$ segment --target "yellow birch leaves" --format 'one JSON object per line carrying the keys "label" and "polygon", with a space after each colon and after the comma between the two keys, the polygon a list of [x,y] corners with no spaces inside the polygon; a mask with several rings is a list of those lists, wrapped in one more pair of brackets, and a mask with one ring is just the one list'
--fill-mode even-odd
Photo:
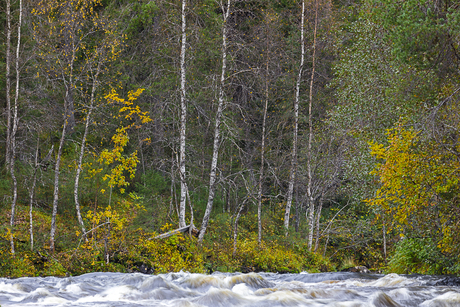
{"label": "yellow birch leaves", "polygon": [[[117,128],[115,133],[112,137],[113,149],[104,149],[100,154],[98,158],[99,163],[107,165],[113,165],[109,173],[105,174],[103,178],[104,181],[108,180],[109,187],[115,186],[120,187],[120,192],[124,194],[124,187],[130,185],[125,176],[126,172],[132,180],[135,175],[137,164],[139,160],[137,156],[137,150],[128,155],[124,151],[129,141],[129,136],[128,132],[132,127],[139,128],[142,124],[152,121],[147,112],[143,112],[135,102],[144,90],[139,88],[138,90],[129,92],[127,100],[120,98],[118,94],[113,89],[110,94],[105,96],[109,104],[116,104],[121,106],[116,117],[122,120],[128,120],[127,125]],[[101,190],[103,193],[105,190]]]}
{"label": "yellow birch leaves", "polygon": [[[416,227],[420,230],[431,231],[436,231],[436,226],[442,238],[443,251],[449,250],[450,234],[452,230],[453,222],[456,218],[453,210],[456,206],[459,180],[460,162],[456,155],[444,149],[441,144],[432,139],[426,138],[412,129],[406,129],[400,126],[387,131],[388,146],[374,142],[370,143],[371,154],[375,156],[380,161],[372,173],[378,176],[381,186],[377,191],[374,198],[366,200],[369,204],[380,207],[385,213],[393,218],[394,225],[399,229],[405,228],[410,229]],[[433,221],[437,221],[437,226],[433,225]]]}

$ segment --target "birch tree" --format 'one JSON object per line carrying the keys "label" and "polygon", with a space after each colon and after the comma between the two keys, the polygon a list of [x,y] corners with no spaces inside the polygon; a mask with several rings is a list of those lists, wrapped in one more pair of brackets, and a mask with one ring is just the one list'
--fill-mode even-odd
{"label": "birch tree", "polygon": [[285,234],[288,235],[289,231],[289,224],[290,212],[292,203],[294,186],[296,175],[297,162],[298,130],[299,111],[300,95],[300,88],[305,58],[305,32],[304,28],[305,20],[305,0],[302,1],[301,26],[301,56],[298,75],[297,74],[296,89],[294,105],[294,120],[293,141],[291,153],[291,164],[289,180],[289,184],[287,194],[287,199],[284,220]]}
{"label": "birch tree", "polygon": [[77,165],[74,188],[74,197],[77,217],[83,233],[83,236],[86,240],[86,232],[81,213],[79,198],[79,184],[86,144],[86,139],[88,135],[93,112],[96,107],[96,92],[100,84],[100,76],[102,72],[106,70],[109,62],[116,59],[120,51],[121,41],[121,37],[114,28],[114,24],[109,22],[105,18],[101,18],[95,14],[93,16],[93,24],[101,26],[99,27],[95,27],[92,31],[104,32],[104,36],[100,38],[98,44],[93,48],[84,48],[86,57],[86,65],[88,68],[88,78],[91,85],[91,91],[89,99],[89,105],[87,105],[88,111],[85,118],[85,125]]}
{"label": "birch tree", "polygon": [[317,37],[318,15],[318,0],[315,0],[315,21],[314,28],[312,64],[312,69],[310,81],[309,98],[308,120],[309,126],[308,148],[307,151],[307,199],[309,206],[308,223],[309,227],[308,240],[308,247],[310,251],[312,248],[313,237],[314,229],[314,201],[312,193],[312,166],[311,168],[312,160],[312,146],[313,132],[312,115],[313,93],[313,89],[314,79],[316,64],[316,41]]}
{"label": "birch tree", "polygon": [[85,150],[86,140],[88,134],[91,117],[94,106],[95,98],[95,94],[98,84],[98,77],[101,69],[100,61],[97,66],[95,74],[91,91],[90,103],[89,106],[88,113],[86,114],[85,127],[84,133],[82,138],[80,150],[77,167],[75,178],[74,191],[74,196],[75,204],[77,215],[78,220],[82,230],[83,236],[86,241],[86,231],[84,223],[81,214],[78,192],[79,192],[79,183],[80,175],[82,171],[82,164]]}
{"label": "birch tree", "polygon": [[200,244],[203,240],[209,220],[213,205],[215,189],[217,166],[221,136],[221,125],[222,117],[225,106],[225,95],[224,90],[227,66],[227,40],[228,26],[227,24],[231,8],[231,0],[228,0],[225,8],[223,3],[221,3],[223,14],[222,39],[222,63],[218,101],[218,105],[215,122],[215,126],[213,146],[213,151],[211,164],[209,185],[208,187],[209,191],[206,209],[203,219],[198,240]]}
{"label": "birch tree", "polygon": [[185,221],[186,201],[187,192],[186,175],[186,157],[185,153],[186,139],[186,118],[187,114],[186,95],[186,69],[185,65],[186,53],[186,0],[182,0],[182,6],[181,17],[182,23],[181,30],[182,34],[181,39],[181,49],[180,72],[180,78],[181,82],[180,91],[181,106],[180,127],[180,144],[179,167],[181,185],[181,189],[179,213],[179,228],[187,226]]}
{"label": "birch tree", "polygon": [[[7,50],[7,88],[8,126],[12,120],[12,128],[10,132],[7,132],[7,150],[10,158],[7,157],[7,167],[10,166],[10,172],[13,182],[13,194],[11,210],[10,223],[11,230],[10,237],[11,252],[14,254],[15,252],[13,230],[14,232],[15,214],[18,192],[17,180],[14,167],[15,167],[16,141],[16,134],[17,132],[19,119],[18,114],[19,95],[20,75],[20,69],[19,65],[21,41],[21,35],[22,15],[23,11],[22,6],[22,0],[19,0],[19,17],[17,29],[17,39],[15,63],[16,81],[13,112],[11,117],[11,103],[10,98],[11,84],[10,67],[9,67],[11,59],[10,50]],[[7,0],[7,43],[10,49],[11,39],[11,7],[10,0]]]}
{"label": "birch tree", "polygon": [[6,29],[7,33],[6,42],[6,52],[5,56],[6,72],[6,99],[7,125],[6,144],[5,163],[9,172],[10,166],[11,152],[10,148],[11,144],[10,138],[11,134],[11,81],[11,44],[12,24],[11,0],[6,0],[6,14],[7,22]]}
{"label": "birch tree", "polygon": [[59,196],[60,167],[65,140],[68,133],[72,132],[75,125],[74,104],[74,93],[77,88],[77,84],[81,84],[81,79],[88,67],[77,58],[87,49],[86,42],[91,36],[95,21],[93,18],[98,15],[94,10],[96,6],[100,4],[100,0],[89,0],[79,1],[75,0],[62,2],[57,0],[52,1],[40,1],[32,13],[40,18],[34,26],[34,37],[41,48],[39,56],[42,60],[44,73],[63,90],[63,113],[61,134],[55,160],[53,203],[50,236],[50,250],[54,251],[57,212]]}
{"label": "birch tree", "polygon": [[262,238],[262,217],[261,219],[262,211],[262,185],[264,177],[265,151],[266,128],[267,114],[268,105],[269,99],[269,64],[270,59],[269,38],[269,22],[271,18],[270,13],[267,13],[265,19],[266,19],[265,30],[266,38],[265,36],[266,44],[265,48],[266,50],[265,75],[265,86],[263,116],[262,126],[261,145],[261,161],[258,188],[257,200],[258,204],[257,208],[258,224],[258,243],[260,247]]}

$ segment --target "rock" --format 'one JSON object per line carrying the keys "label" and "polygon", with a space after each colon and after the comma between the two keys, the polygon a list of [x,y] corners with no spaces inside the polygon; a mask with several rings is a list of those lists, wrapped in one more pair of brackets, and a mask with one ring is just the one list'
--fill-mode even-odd
{"label": "rock", "polygon": [[150,267],[149,267],[143,263],[142,264],[137,266],[138,269],[140,273],[147,274],[154,274],[155,272],[154,268]]}
{"label": "rock", "polygon": [[447,276],[440,279],[428,282],[427,285],[432,286],[452,286],[456,287],[460,286],[460,277],[451,276]]}
{"label": "rock", "polygon": [[255,268],[250,266],[242,266],[241,268],[241,272],[244,273],[248,273],[255,272]]}

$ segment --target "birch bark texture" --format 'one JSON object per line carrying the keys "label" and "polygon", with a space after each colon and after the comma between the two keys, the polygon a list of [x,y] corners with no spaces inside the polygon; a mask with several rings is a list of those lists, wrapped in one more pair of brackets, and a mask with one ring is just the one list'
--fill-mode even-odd
{"label": "birch bark texture", "polygon": [[69,90],[67,86],[66,92],[66,96],[64,100],[65,111],[64,112],[64,121],[58,150],[55,163],[54,191],[53,192],[53,205],[51,225],[50,234],[50,251],[54,253],[55,247],[56,222],[57,214],[57,210],[59,199],[59,189],[60,167],[60,163],[68,125],[68,115],[67,111],[68,105],[68,100]]}
{"label": "birch bark texture", "polygon": [[181,228],[186,226],[185,218],[186,204],[186,193],[187,189],[186,178],[186,156],[185,152],[186,142],[186,118],[187,114],[186,95],[186,68],[185,64],[186,54],[186,0],[182,0],[182,5],[181,18],[182,22],[181,29],[181,48],[180,71],[180,78],[181,82],[180,91],[181,108],[180,125],[180,144],[179,167],[181,186],[179,214],[179,227]]}
{"label": "birch bark texture", "polygon": [[288,236],[289,232],[289,221],[291,208],[292,204],[294,185],[296,176],[297,160],[298,127],[299,112],[300,94],[300,88],[305,58],[305,0],[302,1],[301,24],[301,57],[300,61],[299,70],[296,83],[296,89],[294,105],[294,118],[293,141],[291,155],[291,164],[287,197],[286,208],[285,212],[284,221],[285,235]]}
{"label": "birch bark texture", "polygon": [[6,12],[7,22],[6,29],[7,33],[6,42],[6,52],[5,56],[6,74],[6,101],[7,125],[6,144],[5,163],[8,171],[10,170],[10,166],[11,152],[10,148],[11,146],[11,139],[10,141],[11,133],[11,96],[10,98],[11,90],[11,34],[12,30],[11,25],[11,0],[6,0]]}
{"label": "birch bark texture", "polygon": [[[23,9],[22,0],[19,0],[19,19],[17,29],[18,36],[17,41],[15,62],[16,82],[13,114],[12,119],[10,109],[7,114],[12,121],[12,125],[11,135],[9,135],[10,146],[9,147],[10,155],[9,160],[10,172],[13,182],[13,196],[11,210],[10,224],[11,230],[10,239],[11,251],[13,255],[15,253],[14,238],[13,234],[14,228],[15,213],[18,194],[17,180],[14,167],[15,167],[16,141],[16,135],[19,121],[18,112],[19,96],[20,74],[19,60],[21,41],[21,35],[22,17]],[[11,39],[11,6],[8,3],[8,10],[7,14],[9,15],[8,33],[10,37],[7,39]],[[8,98],[10,94],[10,87],[7,91]],[[8,76],[9,82],[11,86],[10,76]],[[9,55],[9,61],[11,61],[11,57]]]}
{"label": "birch bark texture", "polygon": [[87,135],[89,130],[89,126],[91,119],[92,112],[94,108],[95,97],[95,93],[98,85],[98,77],[100,73],[101,69],[101,62],[99,61],[94,77],[91,91],[90,102],[89,108],[86,117],[84,134],[82,138],[77,168],[75,177],[74,192],[74,197],[77,216],[80,225],[82,230],[83,238],[87,241],[86,231],[84,223],[81,214],[78,192],[79,190],[79,181],[82,170],[82,166],[85,148]]}
{"label": "birch bark texture", "polygon": [[308,247],[311,252],[313,239],[314,229],[314,201],[312,193],[312,148],[313,130],[312,115],[313,93],[313,89],[314,79],[316,64],[316,43],[317,37],[318,15],[318,0],[315,0],[315,18],[313,46],[312,65],[312,69],[310,81],[309,98],[309,107],[308,114],[309,128],[309,132],[307,154],[307,198],[309,205],[308,226],[309,224],[308,243]]}
{"label": "birch bark texture", "polygon": [[228,0],[226,10],[223,3],[221,3],[223,14],[222,43],[222,65],[220,81],[220,85],[218,99],[218,107],[215,122],[215,129],[213,145],[213,152],[210,172],[209,191],[207,204],[200,231],[198,241],[201,244],[203,240],[210,217],[213,205],[214,196],[217,171],[217,166],[221,134],[220,130],[223,112],[225,108],[225,94],[224,92],[225,78],[227,67],[227,34],[228,30],[227,26],[231,8],[231,0]]}

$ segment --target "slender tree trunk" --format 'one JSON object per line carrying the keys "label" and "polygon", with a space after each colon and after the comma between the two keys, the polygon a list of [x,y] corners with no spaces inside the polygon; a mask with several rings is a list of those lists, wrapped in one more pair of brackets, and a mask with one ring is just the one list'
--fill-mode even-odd
{"label": "slender tree trunk", "polygon": [[300,204],[299,192],[298,188],[296,188],[295,199],[295,217],[294,215],[295,221],[295,232],[297,233],[299,232],[300,220],[301,202]]}
{"label": "slender tree trunk", "polygon": [[266,27],[266,61],[265,84],[265,101],[263,117],[262,129],[261,152],[261,161],[259,181],[258,192],[258,243],[260,248],[262,237],[262,222],[261,218],[262,206],[262,184],[264,176],[265,141],[266,127],[266,122],[268,105],[269,95],[269,70],[268,72],[269,64],[269,59],[270,53],[269,55],[268,32],[268,21]]}
{"label": "slender tree trunk", "polygon": [[329,230],[328,230],[326,242],[324,246],[323,257],[327,256],[326,255],[327,247],[329,239]]}
{"label": "slender tree trunk", "polygon": [[300,87],[304,65],[305,51],[304,27],[305,19],[305,0],[303,0],[302,3],[301,26],[301,58],[299,67],[299,71],[296,84],[296,92],[294,106],[294,122],[293,141],[293,145],[291,155],[291,165],[289,181],[289,185],[287,195],[287,200],[284,221],[285,233],[287,237],[289,230],[289,224],[290,212],[292,203],[294,186],[296,176],[297,160],[297,152],[298,130],[299,105],[300,95]]}
{"label": "slender tree trunk", "polygon": [[[174,207],[174,203],[177,211],[177,204],[175,192],[175,185],[174,166],[175,162],[174,161],[174,154],[172,155],[171,164],[171,181],[170,192],[171,196],[170,201],[170,205],[168,213],[168,218],[170,215],[172,211],[173,213]],[[176,149],[173,149],[173,153],[175,150]]]}
{"label": "slender tree trunk", "polygon": [[387,249],[386,234],[385,217],[383,213],[382,216],[382,224],[383,240],[384,256],[384,260],[386,266],[387,264]]}
{"label": "slender tree trunk", "polygon": [[[64,120],[62,134],[60,140],[59,147],[56,159],[55,172],[54,184],[53,201],[53,207],[51,224],[50,237],[50,249],[53,253],[55,249],[56,218],[57,214],[57,209],[59,197],[59,187],[60,167],[60,163],[61,157],[66,135],[66,133],[72,130],[68,128],[69,124],[69,120],[71,125],[75,124],[74,123],[73,112],[73,91],[74,87],[73,70],[73,65],[76,57],[75,54],[75,49],[73,45],[73,39],[72,42],[72,50],[71,57],[69,63],[70,71],[69,78],[69,82],[65,85],[66,89],[64,100]],[[65,78],[63,78],[64,82],[65,83]]]}
{"label": "slender tree trunk", "polygon": [[15,66],[16,74],[16,84],[13,115],[12,121],[13,119],[13,125],[11,135],[11,147],[10,149],[12,153],[10,159],[11,167],[11,171],[14,172],[14,164],[16,148],[16,135],[18,127],[19,120],[18,113],[19,95],[20,75],[19,59],[20,53],[21,38],[22,18],[23,11],[22,4],[22,0],[19,0],[19,13],[18,30],[18,34],[16,52]]}
{"label": "slender tree trunk", "polygon": [[7,123],[6,146],[5,162],[8,172],[10,169],[11,165],[10,161],[11,157],[11,139],[10,141],[11,133],[11,96],[10,98],[11,90],[11,68],[10,70],[11,62],[11,34],[12,30],[11,25],[11,0],[6,0],[6,8],[7,26],[6,31],[7,31],[5,60],[6,62],[6,101],[7,104],[6,109]]}
{"label": "slender tree trunk", "polygon": [[210,173],[209,192],[206,210],[204,215],[198,240],[200,244],[204,237],[212,209],[215,190],[216,175],[220,138],[220,127],[222,118],[222,114],[225,107],[224,89],[227,61],[227,23],[231,6],[231,0],[228,0],[226,11],[224,8],[222,3],[222,8],[224,9],[223,32],[222,39],[223,37],[222,50],[222,65],[220,83],[218,107],[216,115],[215,128],[213,151]]}
{"label": "slender tree trunk", "polygon": [[319,244],[320,234],[320,219],[323,203],[323,195],[321,195],[321,197],[319,201],[319,204],[316,215],[316,237],[314,251],[316,252],[318,248]]}
{"label": "slender tree trunk", "polygon": [[[14,242],[14,238],[13,234],[14,228],[15,211],[16,207],[18,190],[17,189],[17,180],[15,172],[15,168],[16,140],[16,136],[19,120],[18,113],[20,76],[19,59],[20,48],[21,38],[22,11],[22,0],[19,0],[19,10],[18,33],[16,53],[15,63],[16,77],[16,84],[14,104],[13,115],[12,119],[13,125],[10,137],[10,156],[9,161],[11,169],[10,170],[13,181],[13,198],[11,210],[11,216],[10,220],[11,232],[10,240],[11,250],[13,254],[15,253]],[[9,29],[9,34],[11,31],[11,24],[8,25]],[[8,12],[8,15],[11,15],[11,12]],[[7,95],[9,96],[9,90]]]}
{"label": "slender tree trunk", "polygon": [[[13,236],[15,221],[14,223],[15,217],[15,213],[17,198],[17,180],[13,170],[11,174],[13,181],[13,199],[11,208],[10,225],[10,239],[11,253],[15,255],[14,235]],[[14,167],[14,163],[11,165],[13,169]]]}
{"label": "slender tree trunk", "polygon": [[32,252],[34,249],[34,244],[33,225],[33,208],[34,192],[36,184],[36,174],[38,166],[37,160],[36,158],[35,168],[33,177],[32,186],[30,189],[29,198],[29,223],[30,243],[30,248]]}
{"label": "slender tree trunk", "polygon": [[73,86],[73,80],[72,76],[73,72],[73,62],[75,58],[73,54],[71,61],[70,83],[66,85],[66,95],[64,99],[64,120],[61,138],[60,139],[58,151],[56,159],[55,172],[54,184],[53,201],[53,207],[51,224],[50,237],[50,249],[53,253],[55,249],[56,218],[57,216],[57,210],[59,198],[59,188],[60,166],[60,162],[61,158],[67,130],[69,119],[68,107],[71,99],[71,93]]}
{"label": "slender tree trunk", "polygon": [[88,134],[89,126],[93,109],[94,108],[95,94],[98,84],[98,78],[100,71],[100,62],[99,62],[92,86],[89,109],[86,117],[84,134],[82,138],[79,158],[75,178],[74,193],[74,197],[77,215],[78,220],[81,226],[82,231],[85,241],[87,241],[86,231],[84,223],[81,214],[79,199],[78,195],[79,187],[79,181],[82,170],[82,163],[84,155],[86,140]]}
{"label": "slender tree trunk", "polygon": [[234,257],[236,256],[237,248],[238,227],[238,223],[241,215],[241,213],[247,200],[247,197],[240,206],[234,222],[233,235],[233,251],[232,256]]}
{"label": "slender tree trunk", "polygon": [[313,92],[314,77],[316,64],[316,44],[317,34],[318,12],[318,0],[315,0],[315,17],[314,36],[313,47],[312,66],[312,70],[310,83],[309,100],[309,111],[308,115],[309,121],[309,133],[307,155],[307,195],[309,206],[309,211],[308,222],[309,226],[308,241],[308,247],[310,251],[312,247],[314,228],[314,202],[312,192],[312,174],[311,170],[312,146],[313,131],[312,122],[312,114]]}
{"label": "slender tree trunk", "polygon": [[62,154],[62,151],[65,139],[67,124],[67,116],[65,116],[62,132],[55,164],[54,192],[53,193],[53,205],[51,225],[50,238],[50,251],[54,252],[55,246],[56,221],[57,213],[57,209],[59,197],[59,184],[60,166],[60,162]]}
{"label": "slender tree trunk", "polygon": [[185,227],[186,225],[185,219],[186,203],[186,164],[185,166],[186,158],[185,154],[186,136],[186,115],[187,111],[186,100],[186,69],[185,65],[186,47],[186,0],[182,0],[182,11],[181,15],[182,19],[182,30],[181,53],[181,61],[180,65],[181,73],[181,108],[180,131],[180,159],[179,163],[181,184],[181,194],[180,198],[179,219],[179,227]]}
{"label": "slender tree trunk", "polygon": [[37,139],[37,146],[35,154],[34,167],[34,171],[33,176],[32,185],[29,191],[29,224],[30,242],[30,246],[32,252],[34,250],[34,246],[33,225],[33,206],[34,194],[36,183],[36,176],[38,169],[39,165],[38,161],[39,149],[39,136]]}

